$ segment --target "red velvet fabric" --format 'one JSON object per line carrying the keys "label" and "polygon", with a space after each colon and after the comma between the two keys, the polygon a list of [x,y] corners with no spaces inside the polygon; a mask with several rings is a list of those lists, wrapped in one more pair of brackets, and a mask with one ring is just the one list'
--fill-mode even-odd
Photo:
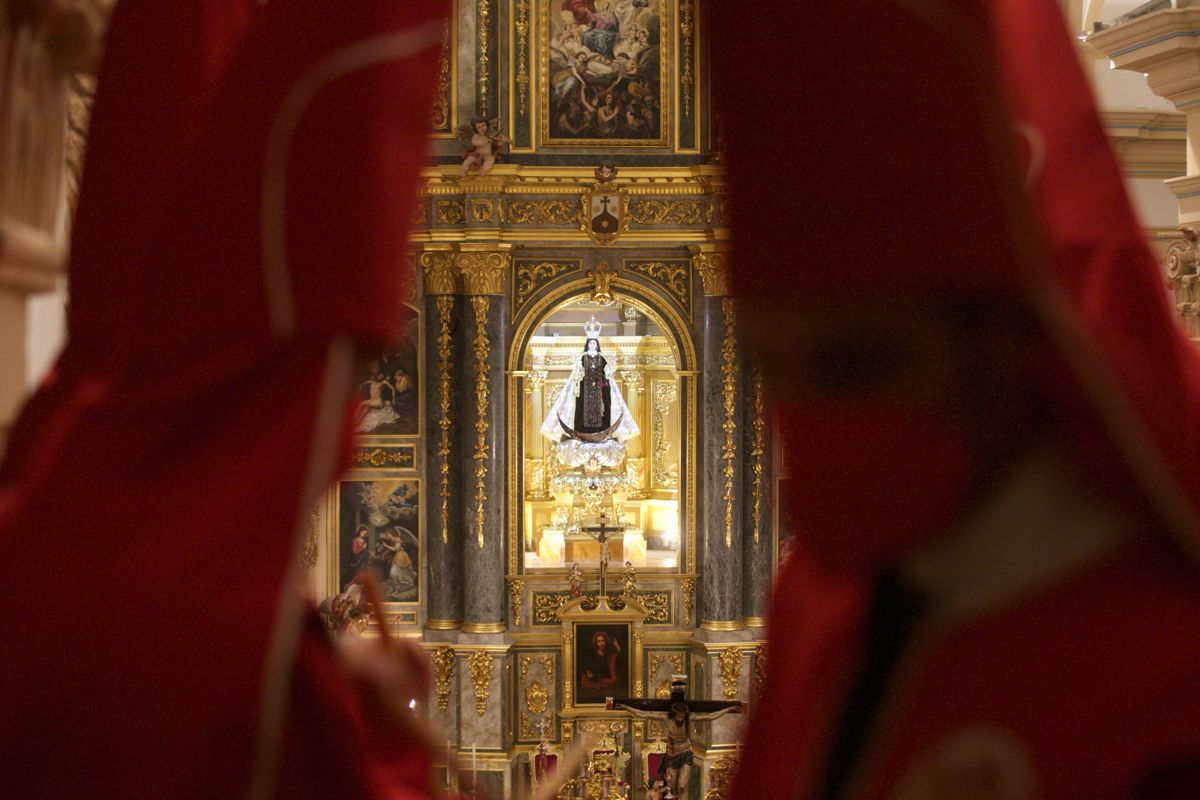
{"label": "red velvet fabric", "polygon": [[[17,797],[180,798],[244,797],[264,764],[255,757],[284,733],[260,728],[265,685],[288,678],[286,670],[267,671],[268,649],[275,641],[294,676],[280,784],[288,796],[400,797],[427,790],[428,753],[385,728],[365,709],[311,623],[297,642],[275,638],[282,627],[300,627],[304,603],[280,604],[299,590],[284,587],[313,489],[332,479],[340,435],[317,422],[335,339],[360,349],[383,345],[397,331],[403,286],[402,253],[424,146],[445,4],[437,0],[367,0],[347,9],[324,2],[121,0],[108,33],[72,250],[69,345],[13,430],[0,476],[0,533],[4,586],[16,600],[0,608],[0,794]],[[288,292],[294,300],[294,325],[281,333],[270,325],[263,267],[264,165],[272,126],[294,88],[368,39],[422,30],[411,57],[365,63],[319,86],[299,117],[285,162]],[[333,382],[332,423],[347,409],[351,387]],[[319,469],[321,433],[334,444],[335,456]]]}
{"label": "red velvet fabric", "polygon": [[[941,748],[983,727],[982,762],[1014,774],[1028,766],[1035,778],[1031,796],[1043,798],[1134,798],[1144,786],[1180,786],[1174,777],[1199,760],[1200,582],[1186,553],[1198,541],[1200,369],[1194,349],[1180,334],[1164,291],[1163,278],[1145,244],[1056,5],[1050,0],[978,0],[814,4],[804,9],[804,26],[821,34],[799,47],[777,27],[794,9],[782,0],[763,0],[752,15],[727,2],[711,5],[716,87],[727,151],[736,237],[733,285],[755,317],[777,319],[785,335],[789,311],[876,300],[936,299],[967,294],[1026,302],[1057,351],[1046,363],[1046,384],[1067,412],[1071,452],[1081,470],[1124,501],[1136,518],[1129,544],[1102,562],[987,615],[925,633],[895,674],[857,774],[853,797],[948,798],[931,778],[924,794],[896,793]],[[854,575],[831,573],[805,551],[802,533],[795,553],[779,572],[769,620],[770,665],[764,694],[750,722],[735,797],[808,799],[819,791],[834,730],[858,661],[868,586]],[[809,449],[788,454],[837,470],[836,457]],[[845,517],[844,536],[862,535],[852,512]],[[942,467],[915,451],[910,457],[933,472]],[[803,442],[801,429],[783,435]]]}

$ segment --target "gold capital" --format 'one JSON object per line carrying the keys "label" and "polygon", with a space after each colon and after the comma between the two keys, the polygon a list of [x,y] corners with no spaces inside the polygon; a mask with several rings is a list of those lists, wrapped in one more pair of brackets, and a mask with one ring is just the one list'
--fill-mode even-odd
{"label": "gold capital", "polygon": [[464,292],[469,295],[502,295],[506,293],[506,278],[511,262],[511,254],[504,252],[460,252],[457,257],[457,266],[462,276]]}
{"label": "gold capital", "polygon": [[729,277],[726,254],[721,252],[698,252],[693,255],[693,265],[696,271],[700,274],[703,286],[703,291],[706,296],[726,296],[730,295],[729,282]]}
{"label": "gold capital", "polygon": [[447,295],[459,292],[458,275],[454,267],[454,254],[449,251],[430,251],[421,254],[420,259],[423,270],[425,291],[426,295]]}

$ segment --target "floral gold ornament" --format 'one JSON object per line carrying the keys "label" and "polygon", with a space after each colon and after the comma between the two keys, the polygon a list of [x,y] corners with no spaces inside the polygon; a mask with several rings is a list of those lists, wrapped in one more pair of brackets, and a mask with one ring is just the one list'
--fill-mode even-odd
{"label": "floral gold ornament", "polygon": [[564,225],[575,225],[580,223],[581,217],[580,206],[576,203],[563,199],[541,200],[529,200],[517,199],[509,201],[506,207],[506,218],[509,223],[515,225],[547,224]]}
{"label": "floral gold ornament", "polygon": [[681,586],[683,593],[684,624],[687,626],[691,624],[694,605],[696,582],[696,577],[685,577],[681,579]]}
{"label": "floral gold ornament", "polygon": [[492,221],[495,213],[495,201],[485,198],[472,198],[469,204],[471,213],[471,217],[474,222],[480,223]]}
{"label": "floral gold ornament", "polygon": [[445,712],[448,708],[451,683],[456,661],[455,654],[451,647],[439,647],[433,653],[431,659],[434,669],[437,704],[440,711]]}
{"label": "floral gold ornament", "polygon": [[680,19],[680,32],[682,43],[680,87],[683,110],[683,116],[692,119],[693,66],[693,58],[692,53],[694,32],[693,7],[691,0],[681,0],[679,7]]}
{"label": "floral gold ornament", "polygon": [[353,450],[351,457],[351,465],[357,467],[369,466],[380,468],[405,468],[410,469],[415,466],[415,449],[409,445],[405,447],[360,447]]}
{"label": "floral gold ornament", "polygon": [[512,608],[512,623],[515,627],[520,625],[521,611],[525,585],[525,581],[520,578],[513,577],[508,579]]}
{"label": "floral gold ornament", "polygon": [[490,43],[491,7],[490,0],[477,0],[476,11],[477,40],[476,69],[477,76],[476,105],[476,112],[487,117],[490,113],[490,66],[489,51]]}
{"label": "floral gold ornament", "polygon": [[752,501],[752,514],[753,540],[756,545],[760,543],[762,507],[765,445],[765,396],[763,376],[760,363],[756,360],[752,363],[751,374],[753,397],[753,439],[751,452],[753,476]]}
{"label": "floral gold ornament", "polygon": [[653,392],[653,406],[652,433],[653,455],[652,481],[655,488],[672,488],[678,485],[679,475],[679,467],[669,459],[670,444],[667,433],[667,418],[679,397],[674,382],[655,382]]}
{"label": "floral gold ornament", "polygon": [[530,80],[528,64],[528,37],[530,32],[529,11],[530,7],[529,0],[519,0],[516,4],[516,14],[515,28],[517,39],[517,66],[516,81],[518,89],[518,110],[520,115],[525,116],[527,112],[527,99]]}
{"label": "floral gold ornament", "polygon": [[476,444],[474,453],[476,502],[474,522],[478,546],[482,549],[484,545],[486,495],[486,482],[490,452],[488,441],[489,422],[487,417],[489,404],[488,367],[490,344],[486,330],[490,301],[490,296],[482,294],[470,297],[476,320],[476,332],[473,342],[475,360],[476,394]]}
{"label": "floral gold ornament", "polygon": [[615,274],[611,271],[607,262],[602,261],[594,268],[586,273],[593,283],[590,298],[593,302],[604,305],[611,304],[613,300],[611,285]]}
{"label": "floral gold ornament", "polygon": [[474,688],[475,708],[477,715],[482,716],[486,713],[489,701],[493,659],[487,651],[477,650],[468,658],[468,666],[472,679]]}
{"label": "floral gold ornament", "polygon": [[622,265],[624,270],[643,275],[668,292],[685,309],[690,308],[691,285],[690,278],[690,268],[687,261],[659,261],[625,260]]}
{"label": "floral gold ornament", "polygon": [[462,223],[465,218],[465,203],[461,200],[450,200],[438,200],[435,204],[435,210],[437,222],[444,225],[456,225]]}
{"label": "floral gold ornament", "polygon": [[719,663],[724,695],[726,699],[732,701],[737,697],[737,683],[741,674],[742,662],[742,653],[736,646],[723,649],[718,658]]}
{"label": "floral gold ornament", "polygon": [[438,444],[437,450],[439,481],[441,536],[443,544],[448,544],[449,522],[449,505],[451,497],[450,460],[452,453],[450,430],[452,423],[450,416],[451,394],[454,383],[452,375],[452,343],[450,317],[453,307],[453,297],[449,295],[437,295],[436,300],[439,317],[439,325],[437,341],[438,373]]}
{"label": "floral gold ornament", "polygon": [[722,401],[725,418],[723,428],[725,437],[721,452],[724,491],[722,498],[724,505],[724,520],[725,544],[728,549],[732,547],[735,463],[736,451],[736,435],[735,406],[737,375],[736,366],[735,307],[733,298],[725,297],[722,301],[722,308],[724,327],[724,335],[722,345]]}
{"label": "floral gold ornament", "polygon": [[450,76],[452,51],[450,15],[444,20],[442,46],[439,54],[438,69],[435,83],[434,102],[431,123],[434,132],[445,132],[451,130],[450,108]]}
{"label": "floral gold ornament", "polygon": [[709,770],[709,790],[703,795],[703,800],[728,800],[732,795],[733,776],[736,769],[736,761],[728,755],[717,758]]}
{"label": "floral gold ornament", "polygon": [[707,202],[693,199],[664,200],[656,199],[639,199],[630,203],[628,207],[629,221],[640,225],[651,226],[667,224],[682,225],[699,225],[705,223]]}
{"label": "floral gold ornament", "polygon": [[549,691],[540,681],[535,679],[526,690],[526,704],[529,711],[534,714],[540,716],[546,709],[549,698]]}
{"label": "floral gold ornament", "polygon": [[515,304],[519,310],[531,296],[560,275],[579,269],[581,262],[577,261],[517,261],[515,267],[516,286],[514,296]]}

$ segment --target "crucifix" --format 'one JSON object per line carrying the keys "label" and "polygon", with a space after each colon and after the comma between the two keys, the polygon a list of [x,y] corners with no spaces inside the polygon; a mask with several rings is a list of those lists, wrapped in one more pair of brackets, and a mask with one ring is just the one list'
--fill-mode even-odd
{"label": "crucifix", "polygon": [[580,530],[596,539],[600,544],[599,589],[601,598],[606,596],[606,576],[609,559],[608,542],[610,538],[609,534],[621,532],[625,529],[623,525],[608,526],[606,513],[601,513],[598,524],[584,527]]}
{"label": "crucifix", "polygon": [[691,769],[695,762],[690,742],[690,727],[693,722],[712,720],[729,713],[742,713],[743,703],[735,701],[686,700],[687,677],[683,675],[673,675],[670,699],[626,698],[606,698],[607,710],[620,709],[629,711],[635,718],[656,721],[664,727],[667,735],[667,751],[660,761],[657,776],[645,776],[648,784],[654,786],[661,780],[663,790],[669,796],[686,798]]}

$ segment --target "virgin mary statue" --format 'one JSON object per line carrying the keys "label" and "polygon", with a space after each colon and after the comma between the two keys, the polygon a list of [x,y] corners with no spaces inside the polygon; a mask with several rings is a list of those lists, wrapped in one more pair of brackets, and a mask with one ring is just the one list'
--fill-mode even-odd
{"label": "virgin mary statue", "polygon": [[584,326],[587,337],[584,349],[576,358],[571,374],[548,413],[540,429],[542,435],[554,442],[574,438],[597,442],[613,439],[623,442],[639,434],[640,430],[624,402],[615,380],[613,367],[601,353],[599,343],[600,324],[591,318]]}

